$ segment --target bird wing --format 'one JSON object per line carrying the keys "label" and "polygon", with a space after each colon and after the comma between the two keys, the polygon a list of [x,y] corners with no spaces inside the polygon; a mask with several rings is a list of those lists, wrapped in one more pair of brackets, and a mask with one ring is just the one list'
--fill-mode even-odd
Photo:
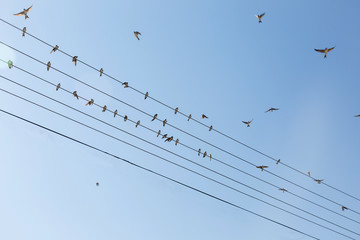
{"label": "bird wing", "polygon": [[318,52],[324,53],[326,51],[323,49],[313,49]]}
{"label": "bird wing", "polygon": [[262,13],[259,17],[260,18],[262,18],[265,14],[266,13]]}
{"label": "bird wing", "polygon": [[21,12],[13,15],[18,16],[24,15],[24,11]]}
{"label": "bird wing", "polygon": [[335,47],[331,47],[333,48],[328,49],[328,52],[332,51]]}
{"label": "bird wing", "polygon": [[241,121],[245,124],[247,124],[249,123],[245,121]]}
{"label": "bird wing", "polygon": [[29,12],[32,8],[34,6],[30,6],[27,10],[26,8],[26,12]]}

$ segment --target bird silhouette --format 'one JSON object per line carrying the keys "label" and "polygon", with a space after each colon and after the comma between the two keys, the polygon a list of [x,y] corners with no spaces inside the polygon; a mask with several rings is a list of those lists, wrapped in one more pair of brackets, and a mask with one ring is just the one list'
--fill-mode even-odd
{"label": "bird silhouette", "polygon": [[202,114],[201,119],[209,118],[205,115],[205,114]]}
{"label": "bird silhouette", "polygon": [[288,191],[284,188],[279,188],[280,191],[283,191],[283,193]]}
{"label": "bird silhouette", "polygon": [[155,114],[152,119],[151,121],[153,121],[157,118],[158,114]]}
{"label": "bird silhouette", "polygon": [[276,163],[277,164],[281,163],[280,162],[280,159],[278,159]]}
{"label": "bird silhouette", "polygon": [[99,186],[99,182],[96,182],[96,186]]}
{"label": "bird silhouette", "polygon": [[149,95],[148,91],[147,93],[146,91],[144,99],[148,99],[147,98]]}
{"label": "bird silhouette", "polygon": [[157,134],[157,136],[158,138],[161,133],[161,130],[159,130]]}
{"label": "bird silhouette", "polygon": [[327,58],[327,53],[333,50],[335,47],[330,48],[328,49],[329,48],[321,49],[313,49],[316,51],[322,53],[324,53],[324,58]]}
{"label": "bird silhouette", "polygon": [[176,147],[179,142],[179,139],[176,139],[175,144]]}
{"label": "bird silhouette", "polygon": [[250,127],[251,122],[252,124],[253,119],[250,121],[242,121],[243,123],[247,125],[247,127]]}
{"label": "bird silhouette", "polygon": [[118,112],[117,108],[114,112],[114,116],[113,114],[114,118],[115,118]]}
{"label": "bird silhouette", "polygon": [[261,18],[262,20],[262,17],[266,14],[264,13],[263,13],[259,15],[255,15],[257,18],[260,24],[261,22],[262,24]]}
{"label": "bird silhouette", "polygon": [[79,99],[79,97],[76,90],[75,92],[74,90],[73,95],[73,96],[77,98],[78,101]]}
{"label": "bird silhouette", "polygon": [[172,136],[168,138],[164,141],[167,142],[171,142],[173,140],[173,136]]}
{"label": "bird silhouette", "polygon": [[272,108],[272,107],[265,112],[265,113],[270,112],[276,111],[280,109],[276,108]]}
{"label": "bird silhouette", "polygon": [[33,6],[31,6],[27,9],[23,9],[23,11],[13,15],[18,16],[26,15],[25,16],[25,21],[28,17],[29,18],[28,14],[30,10],[31,10]]}
{"label": "bird silhouette", "polygon": [[167,134],[164,134],[162,137],[162,139],[167,138]]}
{"label": "bird silhouette", "polygon": [[100,78],[102,76],[103,72],[103,68],[101,68],[100,71]]}
{"label": "bird silhouette", "polygon": [[76,67],[77,64],[77,60],[78,56],[74,56],[72,59],[72,63],[73,61]]}
{"label": "bird silhouette", "polygon": [[26,29],[26,27],[24,27],[22,31],[22,36],[25,37]]}
{"label": "bird silhouette", "polygon": [[307,173],[310,178],[311,176],[310,171],[307,172]]}
{"label": "bird silhouette", "polygon": [[198,151],[198,155],[199,157],[201,153],[201,149],[199,147]]}
{"label": "bird silhouette", "polygon": [[268,166],[262,166],[264,165],[260,166],[257,166],[255,167],[261,169],[262,172],[265,168],[268,168]]}
{"label": "bird silhouette", "polygon": [[347,210],[348,210],[348,208],[344,206],[342,206],[342,211]]}
{"label": "bird silhouette", "polygon": [[203,158],[205,158],[207,156],[207,152],[205,151],[203,154]]}
{"label": "bird silhouette", "polygon": [[315,180],[313,181],[315,181],[319,184],[324,180],[313,179]]}
{"label": "bird silhouette", "polygon": [[209,130],[210,132],[213,128],[212,124],[209,128]]}
{"label": "bird silhouette", "polygon": [[125,115],[124,117],[124,121],[125,123],[128,119],[127,115]]}
{"label": "bird silhouette", "polygon": [[58,91],[60,89],[61,85],[59,82],[58,85],[56,87],[56,91]]}
{"label": "bird silhouette", "polygon": [[130,87],[128,85],[128,82],[124,82],[121,84],[124,85],[124,88]]}
{"label": "bird silhouette", "polygon": [[47,64],[47,70],[48,72],[51,66],[51,62],[49,61]]}
{"label": "bird silhouette", "polygon": [[102,111],[103,112],[105,112],[107,110],[107,106],[105,104]]}
{"label": "bird silhouette", "polygon": [[212,154],[209,154],[209,158],[211,162],[212,156]]}
{"label": "bird silhouette", "polygon": [[134,31],[134,34],[137,39],[140,40],[139,35],[141,35],[141,33],[137,31]]}
{"label": "bird silhouette", "polygon": [[191,119],[192,115],[190,114],[189,114],[187,122],[188,121]]}
{"label": "bird silhouette", "polygon": [[179,109],[177,106],[175,109],[175,112],[174,112],[176,115]]}
{"label": "bird silhouette", "polygon": [[140,125],[140,120],[138,120],[135,127],[138,127],[139,123]]}
{"label": "bird silhouette", "polygon": [[92,99],[87,103],[86,102],[85,106],[89,106],[93,104],[94,102],[94,100]]}
{"label": "bird silhouette", "polygon": [[163,123],[164,128],[167,122],[167,119],[166,118],[163,122]]}
{"label": "bird silhouette", "polygon": [[59,46],[57,45],[51,50],[50,54],[54,52],[55,53],[59,48]]}

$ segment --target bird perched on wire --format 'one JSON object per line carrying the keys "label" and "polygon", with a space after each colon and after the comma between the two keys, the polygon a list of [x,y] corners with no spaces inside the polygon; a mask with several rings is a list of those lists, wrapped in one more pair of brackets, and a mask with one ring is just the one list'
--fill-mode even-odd
{"label": "bird perched on wire", "polygon": [[9,69],[11,69],[13,67],[13,63],[10,59],[7,64],[8,64]]}
{"label": "bird perched on wire", "polygon": [[164,134],[162,137],[162,139],[167,138],[167,134]]}
{"label": "bird perched on wire", "polygon": [[22,31],[22,36],[25,37],[26,29],[26,27],[24,27]]}
{"label": "bird perched on wire", "polygon": [[125,115],[124,117],[124,121],[125,123],[128,119],[127,115]]}
{"label": "bird perched on wire", "polygon": [[177,106],[175,109],[175,112],[174,112],[176,115],[179,109]]}
{"label": "bird perched on wire", "polygon": [[49,61],[47,64],[47,70],[48,72],[51,66],[51,62]]}
{"label": "bird perched on wire", "polygon": [[56,91],[58,91],[60,89],[61,85],[59,82],[58,85],[56,87]]}
{"label": "bird perched on wire", "polygon": [[279,188],[280,191],[283,191],[283,193],[288,191],[284,188]]}
{"label": "bird perched on wire", "polygon": [[173,140],[173,136],[172,136],[168,138],[164,141],[167,142],[171,142]]}
{"label": "bird perched on wire", "polygon": [[27,9],[23,9],[23,11],[13,15],[18,16],[26,15],[25,16],[25,21],[28,17],[29,18],[28,14],[30,10],[31,10],[33,6],[31,6]]}
{"label": "bird perched on wire", "polygon": [[107,106],[105,104],[102,110],[102,112],[105,112],[107,110]]}
{"label": "bird perched on wire", "polygon": [[117,108],[114,112],[114,118],[115,118],[118,112]]}
{"label": "bird perched on wire", "polygon": [[250,121],[242,121],[243,123],[247,125],[247,127],[250,127],[251,122],[252,124],[253,119]]}
{"label": "bird perched on wire", "polygon": [[146,91],[144,99],[148,99],[147,98],[149,95],[148,91],[147,93]]}
{"label": "bird perched on wire", "polygon": [[167,119],[166,118],[163,122],[163,123],[164,128],[167,122]]}
{"label": "bird perched on wire", "polygon": [[201,119],[204,119],[207,118],[205,119],[209,118],[204,114],[202,114]]}
{"label": "bird perched on wire", "polygon": [[278,159],[276,163],[277,164],[281,163],[280,162],[280,159]]}
{"label": "bird perched on wire", "polygon": [[335,47],[330,48],[328,49],[329,48],[321,49],[313,49],[316,51],[322,53],[324,53],[324,58],[327,58],[327,53],[333,50]]}
{"label": "bird perched on wire", "polygon": [[348,208],[344,206],[342,206],[342,211],[347,210],[348,210]]}
{"label": "bird perched on wire", "polygon": [[261,18],[262,20],[262,17],[266,14],[264,13],[263,13],[259,15],[255,15],[257,18],[260,24],[261,22],[262,24]]}
{"label": "bird perched on wire", "polygon": [[255,167],[261,169],[262,172],[265,168],[268,168],[268,166],[262,166],[264,165],[260,166],[257,166]]}
{"label": "bird perched on wire", "polygon": [[272,107],[266,111],[265,112],[265,113],[270,112],[276,111],[280,109],[276,108],[272,108]]}
{"label": "bird perched on wire", "polygon": [[191,119],[192,115],[190,114],[189,114],[187,122],[188,121]]}
{"label": "bird perched on wire", "polygon": [[124,88],[130,87],[128,85],[128,82],[124,82],[121,84],[124,85]]}
{"label": "bird perched on wire", "polygon": [[315,180],[313,181],[315,181],[319,184],[324,180],[313,179]]}
{"label": "bird perched on wire", "polygon": [[176,147],[179,142],[179,139],[176,139],[175,144]]}
{"label": "bird perched on wire", "polygon": [[135,127],[138,127],[139,123],[140,125],[140,120],[138,120]]}
{"label": "bird perched on wire", "polygon": [[212,158],[212,155],[210,153],[209,156],[210,162]]}
{"label": "bird perched on wire", "polygon": [[158,114],[155,114],[152,119],[151,121],[153,121],[157,118]]}
{"label": "bird perched on wire", "polygon": [[100,78],[102,76],[103,72],[103,68],[101,68],[100,71]]}
{"label": "bird perched on wire", "polygon": [[212,124],[209,128],[209,130],[210,132],[213,128]]}
{"label": "bird perched on wire", "polygon": [[59,46],[57,44],[52,50],[50,53],[50,54],[54,52],[55,53],[59,48]]}
{"label": "bird perched on wire", "polygon": [[134,31],[134,34],[137,39],[140,40],[139,35],[141,35],[141,33],[137,31]]}
{"label": "bird perched on wire", "polygon": [[311,176],[310,171],[307,172],[307,173],[310,178]]}
{"label": "bird perched on wire", "polygon": [[198,155],[199,157],[201,153],[201,149],[199,147],[198,151]]}
{"label": "bird perched on wire", "polygon": [[157,134],[157,136],[158,138],[161,133],[161,130],[159,130]]}
{"label": "bird perched on wire", "polygon": [[76,67],[77,64],[77,60],[78,56],[74,56],[72,59],[72,63],[73,61]]}
{"label": "bird perched on wire", "polygon": [[205,158],[207,156],[207,152],[205,151],[203,154],[203,158]]}
{"label": "bird perched on wire", "polygon": [[86,102],[85,106],[89,106],[93,104],[94,104],[94,100],[92,99],[87,103]]}
{"label": "bird perched on wire", "polygon": [[74,90],[73,95],[73,96],[77,98],[78,101],[79,99],[79,97],[76,90],[75,92]]}

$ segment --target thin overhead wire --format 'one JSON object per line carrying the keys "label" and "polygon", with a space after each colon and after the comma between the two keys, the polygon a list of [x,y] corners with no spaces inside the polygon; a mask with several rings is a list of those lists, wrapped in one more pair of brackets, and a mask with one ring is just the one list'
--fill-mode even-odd
{"label": "thin overhead wire", "polygon": [[[119,128],[102,120],[83,112],[46,95],[26,86],[23,85],[6,77],[0,75],[0,77],[10,82],[28,90],[41,96],[51,100],[75,111],[93,119],[97,121],[129,135],[158,148],[180,158],[192,163],[193,164],[216,174],[234,182],[241,185],[253,190],[264,195],[280,202],[310,215],[338,227],[357,235],[360,236],[360,234],[341,226],[340,225],[328,220],[318,216],[318,215],[312,213],[298,207],[287,202],[272,196],[271,195],[257,189],[225,175],[202,165],[187,158],[168,150],[153,143],[137,136]],[[238,189],[230,188],[238,192],[240,191]],[[87,102],[88,100],[83,98],[79,96],[79,97]],[[247,196],[253,198],[251,195],[245,194]],[[67,92],[69,90],[62,89]],[[175,164],[177,166],[183,166]],[[227,186],[226,184],[221,186]],[[255,198],[256,200],[260,199]],[[262,202],[264,200],[260,200]],[[44,108],[47,110],[49,109]]]}
{"label": "thin overhead wire", "polygon": [[[254,178],[267,184],[277,189],[281,188],[273,184],[244,171],[238,168],[228,164],[215,157],[212,157],[213,160],[218,162],[226,166],[236,170],[242,173]],[[288,190],[287,193],[288,193],[303,200],[313,204],[326,210],[336,214],[354,222],[360,224],[360,222],[354,219],[348,217],[323,206],[305,198],[298,195]],[[34,74],[15,65],[13,65],[14,68],[22,71],[48,84],[52,86],[56,87],[57,85]],[[21,86],[33,92],[33,90],[14,81],[5,77],[1,76],[4,79],[13,83]],[[138,125],[154,133],[158,133],[156,131],[142,124]],[[197,150],[181,142],[177,143],[183,146],[196,152]],[[61,104],[64,104],[56,100],[35,91],[37,93]],[[72,95],[72,92],[60,86],[60,89]],[[84,100],[84,101],[88,102],[89,100],[78,95],[79,98]],[[129,118],[127,120],[135,124],[137,122]],[[95,102],[94,105],[100,108],[104,108]],[[72,106],[64,105],[74,110],[79,111],[71,107]],[[106,121],[105,123],[101,120],[97,119],[99,121],[105,124],[109,125]],[[112,125],[111,126],[121,131],[124,131]],[[123,118],[125,117],[118,113],[116,114]],[[109,109],[105,110],[114,113],[114,112]],[[80,111],[82,113],[89,116],[89,115]],[[133,136],[133,134],[127,133],[129,134]],[[169,151],[166,148],[165,151]],[[164,134],[159,134],[162,135]]]}
{"label": "thin overhead wire", "polygon": [[[211,126],[213,131],[237,143],[270,159],[274,161],[278,161],[279,160],[261,151],[248,145],[241,141],[234,138]],[[359,201],[360,201],[360,198],[354,196],[328,184],[326,182],[322,182],[322,184],[332,189]],[[312,177],[303,172],[281,161],[279,164],[283,165],[288,168],[293,170],[311,179],[316,180]],[[174,111],[177,108],[172,107],[161,101],[149,95],[147,98],[151,99],[156,102]],[[26,34],[37,40],[42,43],[52,48],[55,47],[54,46],[37,37],[31,33],[27,32]],[[81,60],[82,59],[77,59],[77,61],[94,70],[100,73],[100,70]],[[8,22],[1,18],[0,17],[0,21],[1,21],[10,26],[22,32],[22,29]],[[121,84],[125,83],[116,78],[104,72],[102,74]],[[197,119],[191,118],[191,120],[209,129],[211,127],[199,121]],[[131,86],[127,87],[144,96],[147,94]],[[71,58],[73,58],[73,56],[64,51],[59,48],[58,51]],[[177,111],[179,114],[187,118],[188,118],[189,114],[186,114],[178,110]]]}
{"label": "thin overhead wire", "polygon": [[175,183],[190,189],[206,196],[214,199],[229,205],[247,212],[274,223],[309,237],[315,239],[320,240],[320,239],[304,232],[272,219],[252,211],[230,202],[219,197],[213,195],[201,190],[174,179],[166,176],[155,171],[144,167],[130,161],[126,159],[105,151],[92,145],[86,143],[54,130],[16,115],[6,111],[0,108],[0,111],[8,115],[43,129],[65,138],[72,141],[84,146],[112,157],[131,165],[161,177]]}
{"label": "thin overhead wire", "polygon": [[[86,86],[107,96],[132,108],[152,118],[154,116],[128,103],[121,100],[120,99],[109,94],[82,81],[58,69],[51,66],[51,70],[52,69]],[[249,161],[217,146],[191,134],[169,123],[166,124],[171,127],[194,138],[227,154],[234,157],[255,167],[257,166]],[[278,175],[268,170],[264,169],[263,171],[285,181],[306,191],[311,193],[332,203],[341,207],[344,205],[332,200],[331,199],[306,188],[296,183]],[[8,47],[37,62],[46,66],[47,64],[9,45],[1,41],[0,43]],[[349,208],[348,210],[360,215],[360,212]],[[156,120],[163,122],[158,117]]]}

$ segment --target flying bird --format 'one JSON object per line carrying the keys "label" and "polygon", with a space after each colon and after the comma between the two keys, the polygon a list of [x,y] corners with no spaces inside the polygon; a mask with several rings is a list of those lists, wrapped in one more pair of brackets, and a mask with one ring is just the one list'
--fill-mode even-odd
{"label": "flying bird", "polygon": [[252,124],[253,119],[250,121],[242,121],[243,123],[247,125],[247,127],[250,127],[251,122]]}
{"label": "flying bird", "polygon": [[167,119],[166,118],[163,122],[163,123],[164,128],[167,122]]}
{"label": "flying bird", "polygon": [[203,159],[204,158],[207,156],[207,152],[205,151],[203,155]]}
{"label": "flying bird", "polygon": [[117,108],[114,112],[114,118],[115,118],[118,112]]}
{"label": "flying bird", "polygon": [[22,31],[22,36],[25,37],[26,29],[26,27],[24,27]]}
{"label": "flying bird", "polygon": [[128,82],[124,82],[121,84],[124,85],[124,88],[130,87],[128,85]]}
{"label": "flying bird", "polygon": [[103,72],[103,68],[101,68],[100,71],[100,78],[102,76]]}
{"label": "flying bird", "polygon": [[276,108],[272,108],[272,107],[265,112],[265,113],[270,112],[276,111],[280,109]]}
{"label": "flying bird", "polygon": [[175,113],[176,115],[179,109],[177,106],[175,109]]}
{"label": "flying bird", "polygon": [[327,53],[333,50],[335,47],[330,48],[328,49],[329,48],[321,49],[313,49],[316,51],[322,53],[324,53],[324,58],[327,58]]}
{"label": "flying bird", "polygon": [[266,14],[264,13],[263,13],[259,15],[255,15],[257,18],[260,24],[261,22],[262,24],[261,18],[262,20],[262,17]]}
{"label": "flying bird", "polygon": [[47,64],[47,70],[48,72],[51,66],[51,62],[49,61]]}
{"label": "flying bird", "polygon": [[167,138],[167,134],[164,134],[162,137],[162,139]]}
{"label": "flying bird", "polygon": [[79,96],[77,95],[77,91],[74,91],[73,94],[73,96],[77,98],[79,101]]}
{"label": "flying bird", "polygon": [[176,147],[179,142],[179,139],[176,139],[175,144]]}
{"label": "flying bird", "polygon": [[189,114],[187,122],[188,121],[191,119],[192,115],[190,114]]}
{"label": "flying bird", "polygon": [[27,15],[32,8],[34,6],[31,6],[27,9],[23,9],[23,11],[13,15],[18,16],[26,15],[25,16],[25,21],[28,17],[29,19],[28,15]]}
{"label": "flying bird", "polygon": [[153,121],[157,118],[158,114],[155,114],[152,119],[151,121]]}
{"label": "flying bird", "polygon": [[102,111],[103,112],[105,112],[107,110],[107,106],[105,104]]}
{"label": "flying bird", "polygon": [[313,179],[315,180],[313,181],[315,181],[319,184],[324,180]]}
{"label": "flying bird", "polygon": [[276,163],[277,164],[281,163],[280,162],[280,159],[278,159]]}
{"label": "flying bird", "polygon": [[135,127],[138,127],[139,123],[140,125],[140,120],[138,120]]}
{"label": "flying bird", "polygon": [[134,31],[134,34],[137,39],[140,40],[140,39],[138,35],[141,35],[141,33],[137,31]]}
{"label": "flying bird", "polygon": [[127,115],[125,115],[124,117],[124,121],[125,123],[128,119]]}
{"label": "flying bird", "polygon": [[205,115],[205,114],[202,114],[201,119],[209,118]]}
{"label": "flying bird", "polygon": [[213,128],[212,124],[209,128],[209,130],[210,132]]}
{"label": "flying bird", "polygon": [[348,210],[348,208],[344,206],[342,206],[342,211],[347,210]]}
{"label": "flying bird", "polygon": [[200,156],[201,150],[199,147],[198,152],[198,156]]}
{"label": "flying bird", "polygon": [[262,172],[265,168],[268,168],[268,166],[257,166],[255,167],[261,169]]}
{"label": "flying bird", "polygon": [[360,115],[355,115],[357,116],[353,116],[356,117],[360,117]]}
{"label": "flying bird", "polygon": [[143,99],[147,99],[147,98],[149,95],[148,91],[147,93],[146,91],[145,98]]}
{"label": "flying bird", "polygon": [[52,50],[50,53],[50,54],[54,52],[55,53],[59,48],[59,46],[57,44]]}
{"label": "flying bird", "polygon": [[93,104],[94,102],[94,100],[92,99],[86,104],[85,105],[85,106],[89,106]]}
{"label": "flying bird", "polygon": [[61,85],[59,82],[58,85],[56,87],[56,91],[58,91],[60,89]]}
{"label": "flying bird", "polygon": [[74,56],[72,59],[72,63],[73,61],[76,67],[77,64],[77,60],[78,56]]}
{"label": "flying bird", "polygon": [[157,134],[157,136],[158,138],[161,133],[161,130],[159,130]]}
{"label": "flying bird", "polygon": [[279,188],[280,191],[283,191],[283,193],[288,191],[284,188]]}

